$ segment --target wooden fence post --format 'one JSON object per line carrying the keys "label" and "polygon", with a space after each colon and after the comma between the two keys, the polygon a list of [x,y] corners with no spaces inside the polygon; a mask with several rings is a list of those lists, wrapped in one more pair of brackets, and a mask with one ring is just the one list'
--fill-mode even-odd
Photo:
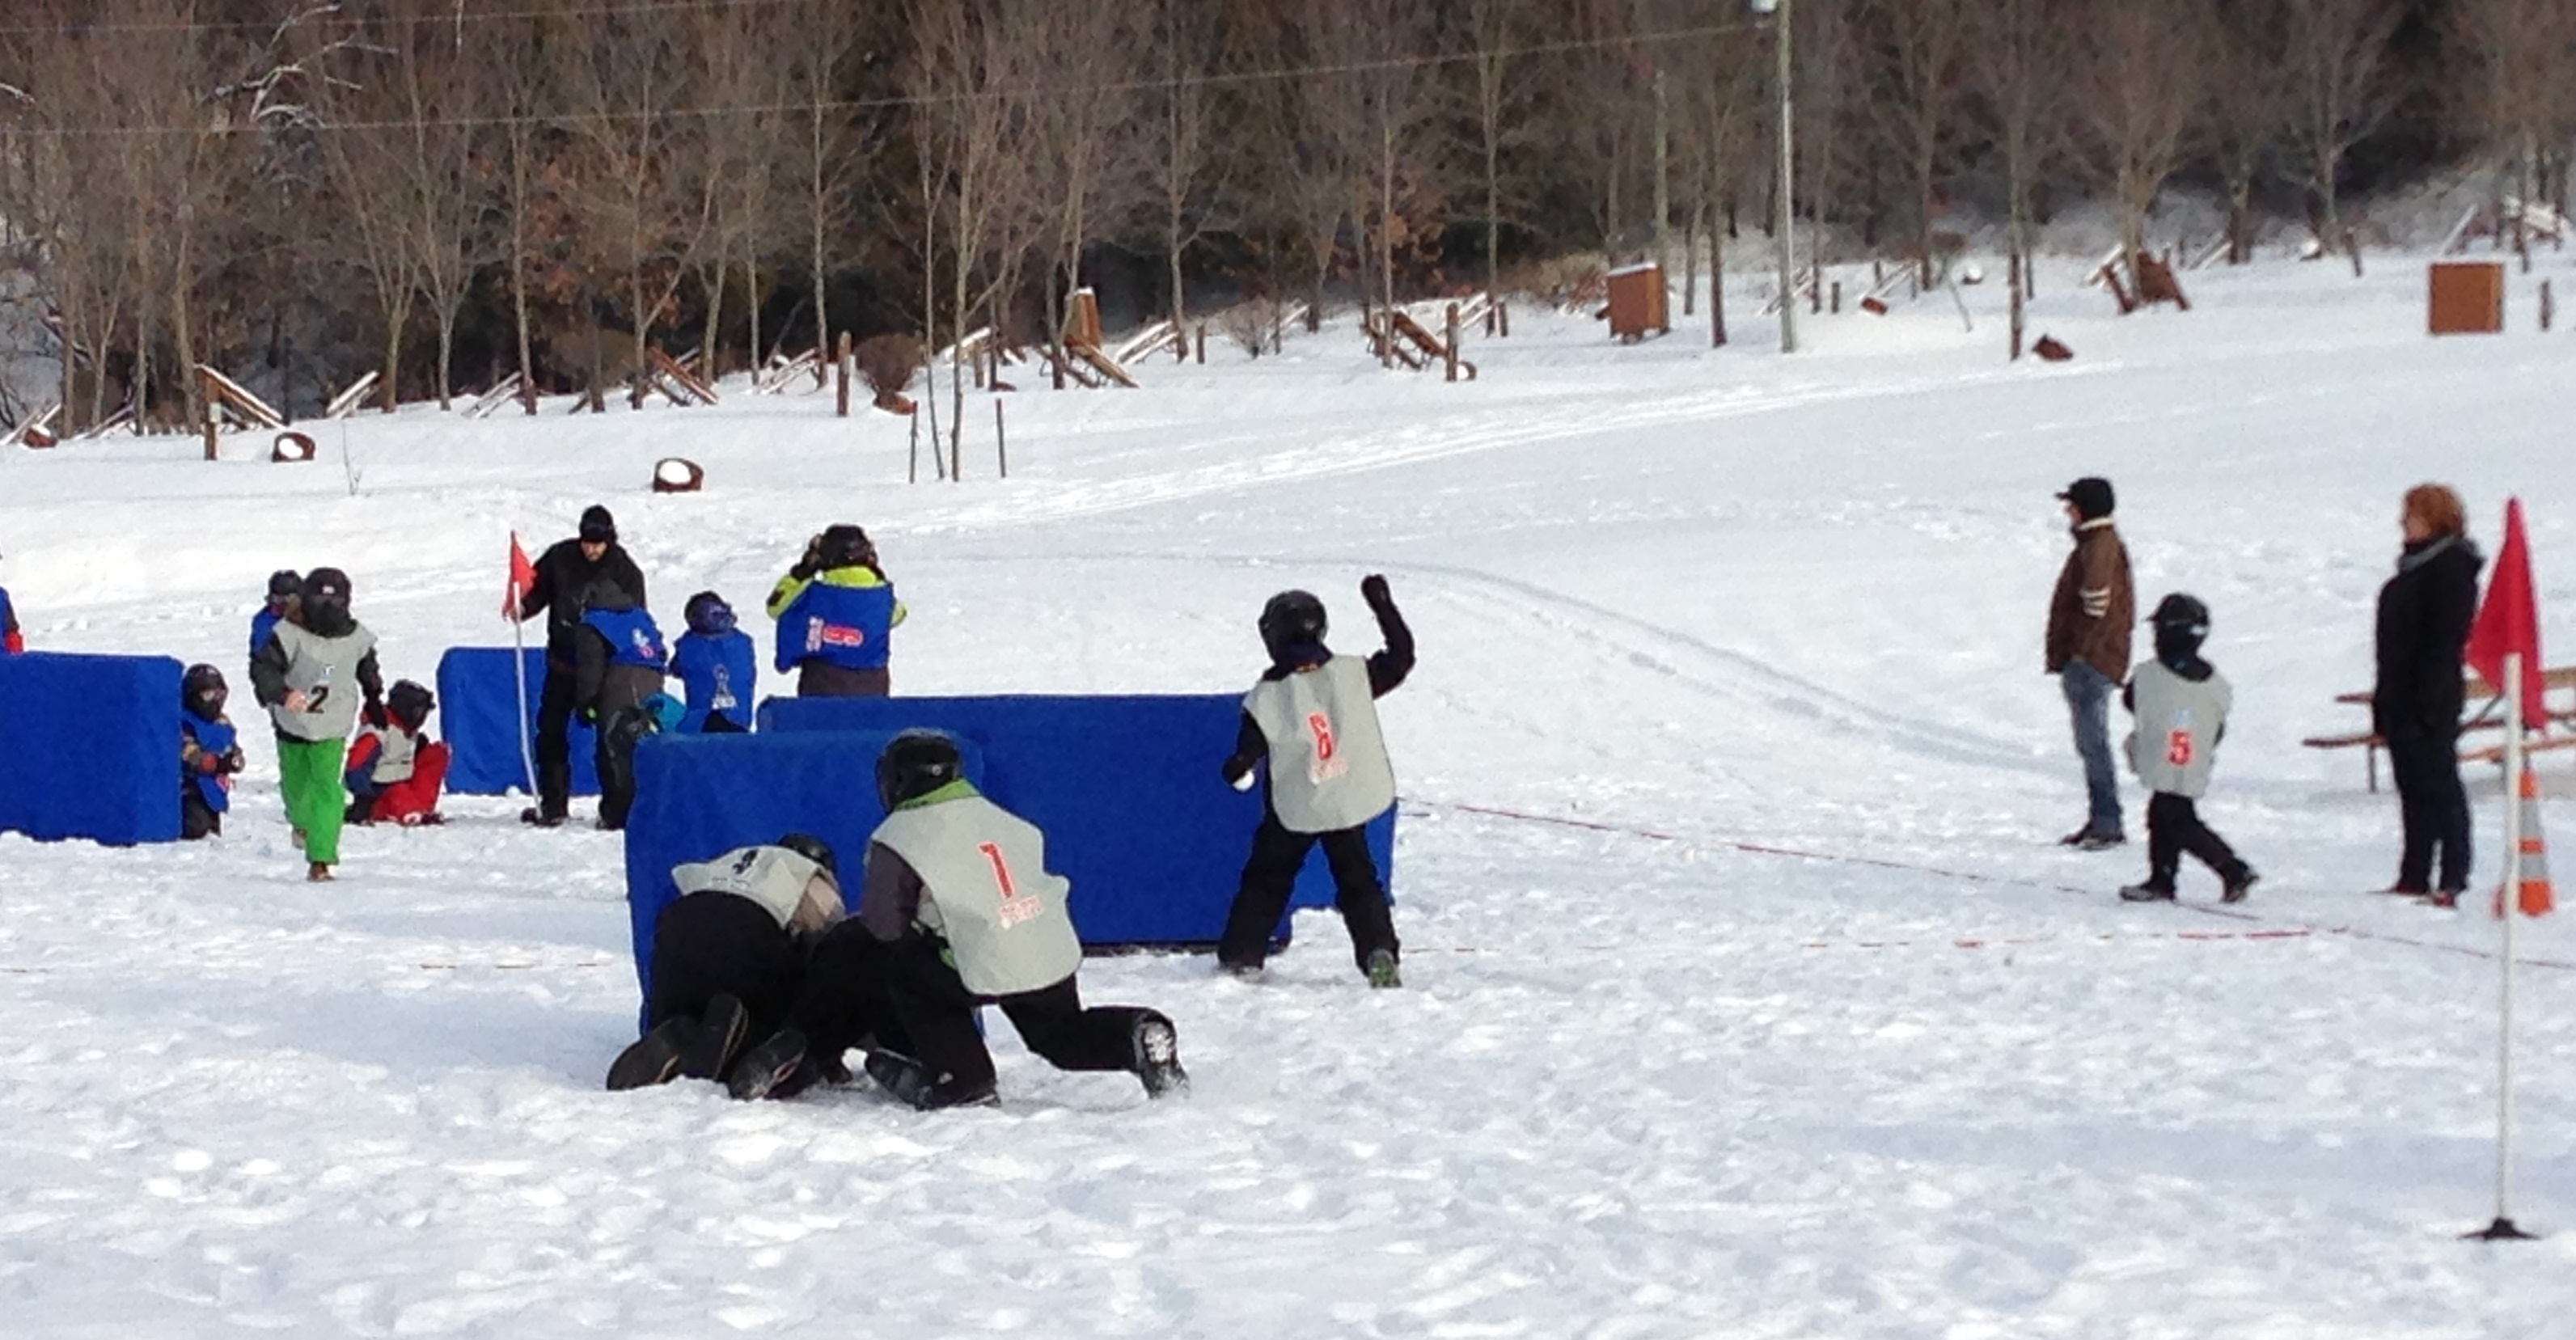
{"label": "wooden fence post", "polygon": [[1454,301],[1446,306],[1445,333],[1445,350],[1446,380],[1453,383],[1458,380],[1459,361],[1458,350],[1460,339],[1460,308]]}
{"label": "wooden fence post", "polygon": [[1839,314],[1842,306],[1842,282],[1836,279],[1831,286],[1831,310],[1833,314]]}
{"label": "wooden fence post", "polygon": [[1006,480],[1008,476],[1006,439],[1004,424],[1004,401],[998,396],[993,400],[996,428],[997,464],[999,478]]}
{"label": "wooden fence post", "polygon": [[918,483],[918,471],[920,428],[919,410],[917,405],[907,416],[909,421],[909,438],[907,483]]}
{"label": "wooden fence post", "polygon": [[2554,317],[2554,301],[2551,280],[2543,279],[2540,288],[2539,315],[2541,331],[2545,333],[2551,330]]}
{"label": "wooden fence post", "polygon": [[852,373],[852,342],[850,332],[846,330],[840,332],[835,363],[837,371],[837,416],[846,418],[849,414],[850,392]]}
{"label": "wooden fence post", "polygon": [[1498,337],[1508,338],[1510,334],[1509,322],[1507,305],[1498,299],[1494,310],[1499,322]]}
{"label": "wooden fence post", "polygon": [[1203,320],[1196,326],[1195,335],[1195,362],[1202,367],[1205,363],[1206,337],[1207,329],[1206,324]]}

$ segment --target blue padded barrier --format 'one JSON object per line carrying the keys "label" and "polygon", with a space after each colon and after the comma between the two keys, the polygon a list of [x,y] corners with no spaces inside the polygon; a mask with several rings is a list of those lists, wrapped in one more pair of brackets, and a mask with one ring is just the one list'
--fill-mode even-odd
{"label": "blue padded barrier", "polygon": [[[457,647],[443,654],[437,670],[438,719],[432,730],[451,746],[451,763],[444,789],[455,794],[498,795],[527,790],[517,717],[518,687],[513,670],[513,648]],[[597,796],[593,730],[575,719],[570,730],[572,795]],[[532,647],[523,653],[527,673],[528,739],[534,744],[537,711],[546,675],[543,650]]]}
{"label": "blue padded barrier", "polygon": [[[171,658],[32,653],[0,657],[0,828],[44,840],[89,839],[115,846],[180,839],[179,771],[181,662]],[[235,720],[248,734],[266,715],[253,708],[257,721]]]}
{"label": "blue padded barrier", "polygon": [[[1218,940],[1263,808],[1259,794],[1234,792],[1219,776],[1218,765],[1232,750],[1240,717],[1239,699],[1229,695],[1190,696],[774,699],[762,704],[754,736],[654,737],[638,747],[638,798],[626,831],[627,879],[640,978],[649,962],[652,919],[673,896],[669,869],[801,828],[830,842],[844,863],[847,895],[855,902],[867,836],[882,817],[875,799],[873,763],[884,742],[905,728],[939,728],[959,738],[970,776],[992,799],[1037,824],[1047,836],[1049,866],[1072,881],[1071,913],[1087,948],[1206,947]],[[1291,907],[1330,907],[1333,889],[1319,849],[1301,876]],[[1381,873],[1392,879],[1393,812],[1367,830]]]}

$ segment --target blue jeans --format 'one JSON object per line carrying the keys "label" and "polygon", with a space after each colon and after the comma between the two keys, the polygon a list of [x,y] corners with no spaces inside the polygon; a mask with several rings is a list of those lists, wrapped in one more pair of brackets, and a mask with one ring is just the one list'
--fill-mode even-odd
{"label": "blue jeans", "polygon": [[2123,832],[2123,819],[2108,732],[2107,707],[2116,685],[2108,676],[2086,661],[2071,661],[2061,672],[2062,687],[2069,706],[2076,749],[2084,764],[2089,802],[2088,830],[2113,836]]}

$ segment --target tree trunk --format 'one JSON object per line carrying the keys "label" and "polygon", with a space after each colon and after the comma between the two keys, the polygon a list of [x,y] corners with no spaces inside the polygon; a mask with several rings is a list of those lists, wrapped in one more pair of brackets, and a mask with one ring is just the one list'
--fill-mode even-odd
{"label": "tree trunk", "polygon": [[1713,216],[1710,221],[1710,282],[1711,292],[1710,311],[1712,348],[1724,347],[1728,341],[1725,308],[1724,284],[1726,271],[1724,257],[1726,230],[1718,225]]}
{"label": "tree trunk", "polygon": [[537,414],[538,388],[534,378],[526,287],[526,224],[527,202],[525,126],[514,121],[512,133],[512,188],[510,277],[522,402],[528,415]]}
{"label": "tree trunk", "polygon": [[441,412],[452,410],[453,393],[451,372],[454,346],[454,337],[458,316],[456,304],[451,300],[442,304],[438,320],[438,402]]}

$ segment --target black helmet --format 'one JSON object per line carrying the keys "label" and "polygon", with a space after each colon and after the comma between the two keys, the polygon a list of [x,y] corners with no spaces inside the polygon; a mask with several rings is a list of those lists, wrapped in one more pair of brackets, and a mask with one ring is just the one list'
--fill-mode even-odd
{"label": "black helmet", "polygon": [[2176,633],[2196,640],[2206,637],[2211,620],[2209,611],[2203,602],[2188,594],[2178,592],[2165,595],[2147,621],[2161,634]]}
{"label": "black helmet", "polygon": [[2058,499],[2072,505],[2083,520],[2095,520],[2110,516],[2115,508],[2115,494],[2112,484],[2105,478],[2089,476],[2074,481],[2057,495]]}
{"label": "black helmet", "polygon": [[780,837],[775,845],[794,852],[814,862],[837,881],[836,857],[832,848],[820,838],[801,832],[791,832]]}
{"label": "black helmet", "polygon": [[436,706],[435,698],[429,689],[413,681],[401,680],[392,685],[386,695],[387,708],[391,717],[407,731],[416,734],[422,730],[429,714]]}
{"label": "black helmet", "polygon": [[200,716],[210,720],[222,713],[228,697],[228,687],[221,671],[211,664],[198,663],[189,667],[183,674],[182,689],[183,706],[196,709]]}
{"label": "black helmet", "polygon": [[1258,626],[1264,645],[1275,658],[1291,646],[1322,644],[1328,626],[1325,607],[1317,596],[1302,590],[1288,590],[1273,596],[1264,606]]}
{"label": "black helmet", "polygon": [[733,609],[714,591],[702,591],[690,597],[684,608],[685,621],[690,630],[702,636],[717,637],[735,631],[736,619]]}
{"label": "black helmet", "polygon": [[882,806],[889,811],[904,803],[937,790],[962,778],[962,760],[955,740],[943,733],[926,730],[908,730],[896,736],[881,753],[876,765],[877,792]]}
{"label": "black helmet", "polygon": [[822,569],[827,570],[874,564],[876,560],[875,550],[862,527],[849,524],[838,524],[828,527],[822,534],[818,557]]}
{"label": "black helmet", "polygon": [[314,569],[304,577],[300,605],[306,627],[326,637],[340,636],[349,631],[351,584],[346,574],[337,568],[324,567]]}
{"label": "black helmet", "polygon": [[267,586],[267,598],[272,604],[301,595],[303,577],[293,570],[279,570],[270,575]]}

